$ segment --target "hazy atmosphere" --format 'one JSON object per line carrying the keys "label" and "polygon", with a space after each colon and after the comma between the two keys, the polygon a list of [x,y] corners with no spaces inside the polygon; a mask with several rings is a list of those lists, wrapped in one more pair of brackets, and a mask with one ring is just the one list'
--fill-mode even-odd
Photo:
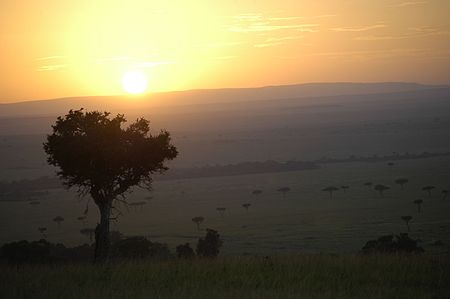
{"label": "hazy atmosphere", "polygon": [[0,298],[212,298],[272,298],[450,298],[450,2],[446,1],[229,1],[38,1],[1,1],[0,6],[0,188],[0,279]]}

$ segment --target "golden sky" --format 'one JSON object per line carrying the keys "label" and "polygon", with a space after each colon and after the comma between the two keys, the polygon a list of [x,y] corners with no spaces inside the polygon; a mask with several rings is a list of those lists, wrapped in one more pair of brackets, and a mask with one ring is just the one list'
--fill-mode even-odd
{"label": "golden sky", "polygon": [[300,0],[284,1],[280,0],[174,1],[128,0],[124,1],[108,0],[103,1],[87,0],[68,1],[60,0],[0,0],[0,102],[86,95],[107,95],[124,93],[121,84],[123,74],[131,70],[138,70],[149,78],[149,91],[165,91],[204,88],[245,87],[313,82],[335,82],[410,81],[435,84],[450,83],[450,0],[316,0],[312,1]]}

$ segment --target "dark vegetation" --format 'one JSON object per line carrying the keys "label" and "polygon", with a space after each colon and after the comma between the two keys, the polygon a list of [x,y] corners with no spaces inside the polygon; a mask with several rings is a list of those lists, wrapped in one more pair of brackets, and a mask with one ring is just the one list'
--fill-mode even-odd
{"label": "dark vegetation", "polygon": [[398,235],[389,235],[380,237],[377,239],[368,241],[362,249],[361,251],[363,254],[386,253],[398,254],[407,253],[421,253],[425,251],[417,245],[417,241],[410,238],[407,233],[402,233]]}
{"label": "dark vegetation", "polygon": [[126,120],[122,114],[111,118],[108,112],[101,113],[97,111],[87,112],[81,110],[70,110],[68,114],[63,117],[57,117],[56,124],[52,126],[53,132],[47,136],[47,140],[44,146],[48,163],[58,169],[57,174],[67,188],[76,188],[79,195],[84,196],[89,194],[100,211],[100,221],[95,230],[95,261],[104,262],[108,258],[110,243],[110,218],[118,201],[126,202],[126,194],[134,185],[151,190],[152,176],[156,172],[161,173],[168,169],[164,163],[175,158],[178,153],[175,147],[171,143],[170,134],[165,130],[156,135],[150,134],[150,124],[148,120],[141,118],[132,123],[127,128],[122,128]]}
{"label": "dark vegetation", "polygon": [[[42,238],[41,240],[28,242],[24,240],[5,244],[0,248],[0,259],[11,265],[48,264],[91,262],[95,251],[95,245],[84,244],[80,246],[72,247],[66,247],[62,244],[53,244]],[[175,257],[166,244],[157,242],[153,242],[142,236],[125,237],[118,232],[112,231],[110,235],[111,244],[109,257],[111,261],[145,259],[163,260],[172,259]],[[196,247],[196,252],[191,248],[189,243],[183,244],[176,247],[176,256],[180,258],[192,258],[196,257],[203,258],[214,258],[218,256],[223,243],[218,232],[211,229],[206,229],[206,234],[204,238],[199,238]]]}

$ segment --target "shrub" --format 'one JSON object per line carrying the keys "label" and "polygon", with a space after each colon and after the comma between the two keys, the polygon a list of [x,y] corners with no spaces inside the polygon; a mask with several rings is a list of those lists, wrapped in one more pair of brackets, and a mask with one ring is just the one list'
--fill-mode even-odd
{"label": "shrub", "polygon": [[400,235],[396,235],[394,240],[394,235],[388,235],[380,237],[376,240],[371,240],[367,242],[361,251],[363,254],[378,253],[420,253],[424,251],[422,248],[417,246],[417,241],[410,238],[407,233],[401,233]]}
{"label": "shrub", "polygon": [[194,250],[191,248],[189,243],[185,243],[185,244],[178,245],[176,248],[177,257],[180,258],[193,258],[195,255]]}
{"label": "shrub", "polygon": [[211,229],[207,229],[207,232],[205,238],[200,238],[198,241],[196,251],[197,255],[201,257],[211,257],[213,258],[218,256],[220,248],[221,247],[223,243],[217,231]]}

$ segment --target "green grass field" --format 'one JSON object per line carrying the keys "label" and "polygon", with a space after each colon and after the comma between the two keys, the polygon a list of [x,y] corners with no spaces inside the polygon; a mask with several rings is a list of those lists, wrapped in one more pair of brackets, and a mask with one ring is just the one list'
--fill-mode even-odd
{"label": "green grass field", "polygon": [[344,255],[281,255],[268,258],[262,257],[225,257],[214,260],[195,260],[143,261],[129,262],[104,266],[96,266],[88,264],[15,268],[3,267],[0,272],[0,297],[5,298],[189,298],[363,298],[450,298],[450,256],[394,256],[378,255],[366,256]]}

